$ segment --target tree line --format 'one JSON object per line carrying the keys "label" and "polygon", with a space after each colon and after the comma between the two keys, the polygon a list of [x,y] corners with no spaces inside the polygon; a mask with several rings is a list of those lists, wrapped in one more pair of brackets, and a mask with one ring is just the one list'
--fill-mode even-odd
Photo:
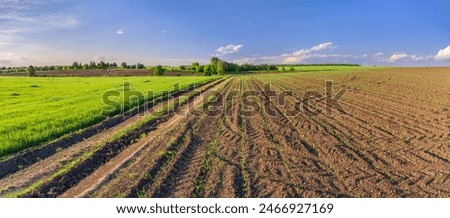
{"label": "tree line", "polygon": [[192,71],[197,73],[201,73],[206,76],[217,75],[222,75],[227,72],[233,72],[256,71],[275,71],[279,68],[275,65],[270,65],[266,64],[256,65],[246,63],[241,65],[224,61],[216,57],[212,57],[209,64],[201,65],[197,62],[192,63],[192,65],[188,66],[183,66],[185,65],[179,66],[180,70],[187,71]]}
{"label": "tree line", "polygon": [[[289,67],[289,71],[295,71],[294,67],[309,66],[362,66],[358,64],[298,64],[288,65],[284,64],[278,65],[270,64],[262,64],[256,65],[247,63],[243,64],[230,63],[222,60],[217,57],[212,57],[209,64],[202,65],[197,62],[195,62],[190,65],[182,65],[178,67],[166,69],[160,65],[152,68],[154,75],[164,75],[164,72],[168,70],[173,71],[187,71],[205,75],[203,76],[222,75],[226,73],[235,72],[264,71],[279,71],[278,67],[281,67],[281,71],[287,71],[286,67]],[[36,71],[51,71],[55,70],[59,71],[64,70],[73,70],[104,69],[114,69],[118,68],[127,69],[146,69],[145,65],[140,63],[129,65],[125,62],[121,62],[120,66],[115,63],[110,63],[102,61],[98,62],[92,61],[88,63],[82,63],[75,60],[71,66],[40,66],[18,67],[0,67],[1,73],[16,73],[27,72],[30,76],[34,76]]]}
{"label": "tree line", "polygon": [[[68,68],[71,69],[103,69],[118,68],[119,66],[115,63],[109,63],[102,61],[101,61],[98,63],[94,62],[96,61],[91,61],[88,63],[83,64],[76,61]],[[139,63],[131,65],[129,65],[125,62],[122,62],[120,66],[121,68],[126,69],[145,69],[145,68],[144,64]]]}
{"label": "tree line", "polygon": [[[101,61],[97,63],[95,61],[91,61],[88,63],[83,63],[76,61],[74,61],[72,65],[66,66],[34,66],[32,67],[37,71],[56,71],[75,70],[79,70],[84,69],[82,70],[95,69],[115,69],[120,67],[115,63],[110,63],[102,61]],[[4,67],[0,67],[0,72],[3,73],[16,73],[27,72],[30,67],[6,67],[2,66]],[[145,65],[140,63],[129,65],[125,62],[122,62],[120,66],[121,68],[126,69],[145,69]]]}

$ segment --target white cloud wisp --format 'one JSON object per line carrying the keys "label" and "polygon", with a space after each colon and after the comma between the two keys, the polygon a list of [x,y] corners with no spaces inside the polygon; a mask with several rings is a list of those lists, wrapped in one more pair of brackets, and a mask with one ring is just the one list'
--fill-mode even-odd
{"label": "white cloud wisp", "polygon": [[238,53],[240,50],[244,45],[238,44],[240,45],[229,44],[229,45],[221,47],[220,47],[215,51],[222,55],[229,54],[231,54]]}

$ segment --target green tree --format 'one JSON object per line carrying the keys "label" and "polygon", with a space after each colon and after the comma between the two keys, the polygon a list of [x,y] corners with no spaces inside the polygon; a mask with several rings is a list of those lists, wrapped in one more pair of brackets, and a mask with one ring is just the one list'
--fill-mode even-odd
{"label": "green tree", "polygon": [[217,66],[218,62],[219,64],[220,59],[216,57],[212,57],[210,61],[211,63],[211,65],[216,66]]}
{"label": "green tree", "polygon": [[103,61],[102,61],[98,63],[97,66],[98,68],[102,69],[106,69],[107,68],[107,64]]}
{"label": "green tree", "polygon": [[28,74],[30,77],[34,77],[36,72],[35,66],[34,68],[31,64],[27,69]]}
{"label": "green tree", "polygon": [[212,74],[212,69],[211,65],[207,64],[209,65],[205,65],[203,71],[204,71],[203,75],[204,73],[204,76],[211,76]]}
{"label": "green tree", "polygon": [[89,65],[90,68],[92,69],[96,69],[97,67],[96,63],[93,61],[91,61]]}
{"label": "green tree", "polygon": [[295,68],[292,66],[291,65],[289,71],[295,71]]}
{"label": "green tree", "polygon": [[72,68],[74,69],[78,69],[79,67],[79,65],[77,61],[75,61],[74,63],[73,61]]}
{"label": "green tree", "polygon": [[137,65],[137,69],[144,69],[145,68],[144,64],[138,63]]}
{"label": "green tree", "polygon": [[121,65],[122,68],[126,69],[127,67],[127,63],[126,62],[122,62]]}
{"label": "green tree", "polygon": [[217,65],[210,65],[210,70],[211,74],[217,74]]}
{"label": "green tree", "polygon": [[219,58],[215,57],[212,57],[210,61],[210,68],[211,74],[217,74],[217,71],[218,65],[221,61],[222,62]]}
{"label": "green tree", "polygon": [[286,71],[285,67],[283,66],[281,70],[284,71]]}
{"label": "green tree", "polygon": [[163,76],[165,71],[165,69],[160,65],[159,65],[153,68],[153,75],[156,76]]}
{"label": "green tree", "polygon": [[269,68],[269,70],[273,71],[277,71],[278,69],[278,67],[274,65],[270,65]]}
{"label": "green tree", "polygon": [[85,64],[81,67],[85,70],[89,69],[89,65],[87,64]]}
{"label": "green tree", "polygon": [[203,73],[204,71],[204,65],[200,65],[196,67],[196,71],[200,73]]}
{"label": "green tree", "polygon": [[193,64],[192,62],[192,67],[198,74],[200,71],[200,64],[198,62],[194,62]]}
{"label": "green tree", "polygon": [[222,75],[225,73],[224,67],[224,63],[221,61],[220,60],[217,64],[216,70],[217,72],[217,74]]}

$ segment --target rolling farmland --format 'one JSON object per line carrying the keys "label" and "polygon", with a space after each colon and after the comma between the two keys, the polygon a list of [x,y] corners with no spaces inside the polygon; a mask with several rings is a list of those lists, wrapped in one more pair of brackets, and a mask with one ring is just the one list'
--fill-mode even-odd
{"label": "rolling farmland", "polygon": [[[162,100],[153,104],[144,115],[136,114],[99,131],[83,140],[66,142],[64,148],[49,150],[43,155],[32,150],[18,158],[14,154],[1,162],[0,195],[6,197],[450,197],[450,74],[449,68],[396,68],[362,69],[354,68],[350,70],[316,71],[223,77],[206,83],[191,91],[187,90],[180,98]],[[110,83],[95,83],[96,78],[73,78],[89,84],[63,104],[72,106],[58,113],[73,114],[75,119],[100,112],[102,105],[91,102],[84,104],[92,91],[121,88],[123,78],[108,78]],[[15,78],[0,78],[0,84],[8,79],[11,87],[7,89],[2,86],[2,99],[30,95],[29,102],[44,94],[40,101],[62,95],[64,84],[39,95],[33,91],[45,86],[54,78],[47,78],[40,84],[33,78],[28,78],[15,85]],[[9,111],[16,112],[19,120],[33,110],[8,109],[12,103],[2,101],[2,115]],[[145,78],[127,78],[135,90],[146,90]],[[171,86],[171,80],[156,82],[148,79],[162,90]],[[330,107],[327,101],[335,97],[339,97],[339,107]],[[183,85],[207,80],[203,78],[188,78]],[[36,103],[36,111],[51,111]],[[93,124],[92,120],[80,126],[87,127]],[[21,87],[30,93],[17,91],[16,87]],[[332,81],[333,87],[326,87],[326,81]],[[341,90],[346,90],[342,96],[337,96]],[[82,114],[80,108],[90,108]],[[62,107],[54,102],[54,108]]]}

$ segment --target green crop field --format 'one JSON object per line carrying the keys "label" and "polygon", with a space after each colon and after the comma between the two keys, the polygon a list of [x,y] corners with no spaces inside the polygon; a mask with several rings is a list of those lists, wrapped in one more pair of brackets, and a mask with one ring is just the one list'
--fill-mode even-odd
{"label": "green crop field", "polygon": [[[162,91],[170,91],[178,81],[181,89],[194,82],[202,83],[212,79],[208,77],[162,77],[158,78],[140,77],[91,77],[87,78],[77,77],[55,78],[3,77],[0,80],[0,157],[53,140],[64,135],[92,125],[101,121],[107,117],[101,114],[104,109],[108,109],[107,105],[103,103],[102,96],[107,91],[119,91],[122,95],[116,99],[127,109],[137,105],[136,101],[124,102],[122,97],[124,82],[130,82],[130,90],[141,91],[148,101],[148,91],[153,91],[155,96],[160,95]],[[119,110],[110,111],[109,115],[118,114]]]}

